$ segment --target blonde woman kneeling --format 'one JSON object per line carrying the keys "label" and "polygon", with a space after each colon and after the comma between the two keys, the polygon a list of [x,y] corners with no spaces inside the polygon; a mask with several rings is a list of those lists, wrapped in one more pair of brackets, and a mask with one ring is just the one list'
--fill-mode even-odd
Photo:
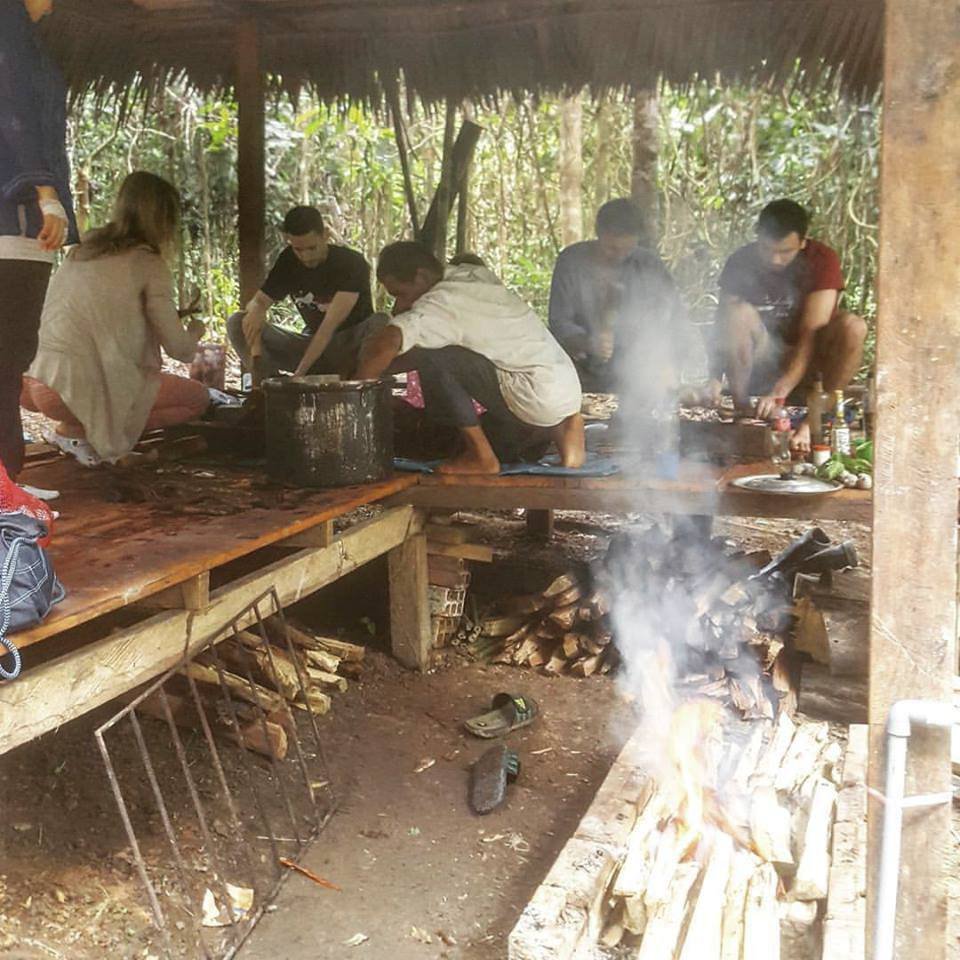
{"label": "blonde woman kneeling", "polygon": [[173,425],[200,416],[209,404],[208,390],[196,381],[161,372],[161,345],[169,356],[185,362],[192,360],[205,326],[194,318],[185,327],[173,301],[173,280],[167,262],[177,239],[180,207],[178,192],[166,180],[146,172],[133,172],[122,182],[111,222],[87,234],[52,278],[43,311],[38,353],[25,378],[21,404],[58,422],[45,438],[89,467],[131,452],[144,430]]}

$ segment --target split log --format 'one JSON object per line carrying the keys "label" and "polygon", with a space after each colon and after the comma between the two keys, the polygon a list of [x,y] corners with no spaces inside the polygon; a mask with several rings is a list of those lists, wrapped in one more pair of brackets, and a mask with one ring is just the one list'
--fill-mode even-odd
{"label": "split log", "polygon": [[664,898],[651,909],[639,951],[635,954],[636,960],[661,960],[675,955],[689,909],[690,893],[700,874],[700,866],[696,863],[680,863],[675,870]]}
{"label": "split log", "polygon": [[778,717],[769,743],[761,755],[752,779],[755,782],[762,782],[773,783],[795,733],[796,727],[791,718],[785,713]]}
{"label": "split log", "polygon": [[751,852],[739,849],[733,857],[724,905],[720,959],[725,960],[742,960],[744,937],[744,929],[747,897],[750,881],[757,869],[759,861]]}
{"label": "split log", "polygon": [[289,700],[295,699],[300,691],[300,679],[297,667],[286,652],[272,646],[268,651],[266,644],[260,637],[246,631],[238,631],[236,638],[254,658],[261,672],[284,697]]}
{"label": "split log", "polygon": [[763,864],[754,873],[749,884],[744,919],[744,930],[742,960],[780,960],[780,928],[777,901],[779,878],[772,864]]}
{"label": "split log", "polygon": [[564,631],[569,631],[573,626],[576,621],[578,607],[575,603],[563,607],[559,607],[550,612],[548,616],[548,621]]}
{"label": "split log", "polygon": [[553,602],[556,607],[565,607],[575,603],[579,611],[579,602],[582,596],[583,592],[579,583],[574,583],[572,586],[552,598]]}
{"label": "split log", "polygon": [[493,637],[506,637],[518,631],[525,625],[525,621],[523,617],[515,616],[507,616],[505,617],[493,617],[483,620],[481,624],[481,632],[484,636]]}
{"label": "split log", "polygon": [[[287,621],[286,628],[292,643],[296,646],[326,652],[344,661],[358,663],[364,660],[366,651],[365,647],[335,638],[311,633]],[[283,649],[286,650],[286,639],[283,634],[282,622],[272,617],[264,621],[269,634],[276,644],[281,644]]]}
{"label": "split log", "polygon": [[662,835],[658,828],[662,812],[659,798],[653,797],[647,802],[630,835],[626,854],[612,886],[612,895],[623,901],[623,922],[626,929],[636,935],[643,933],[647,919],[647,911],[645,899],[649,879]]}
{"label": "split log", "polygon": [[573,660],[579,657],[581,652],[580,639],[580,635],[575,633],[569,633],[564,636],[562,644],[562,651],[564,656],[569,660]]}
{"label": "split log", "polygon": [[339,658],[328,652],[320,649],[309,649],[303,652],[309,667],[327,672],[333,674],[339,671],[341,664]]}
{"label": "split log", "polygon": [[549,661],[543,665],[543,673],[552,676],[559,676],[566,672],[568,666],[568,662],[561,649],[560,652],[554,652]]}
{"label": "split log", "polygon": [[770,734],[771,725],[766,723],[756,725],[740,755],[732,778],[734,784],[741,793],[745,793],[749,780],[755,771],[767,738]]}
{"label": "split log", "polygon": [[725,895],[729,880],[733,855],[733,842],[726,834],[718,834],[715,839],[709,862],[704,873],[702,883],[684,940],[683,948],[678,960],[720,960]]}
{"label": "split log", "polygon": [[[239,723],[239,737],[234,727],[220,720],[214,705],[207,715],[210,728],[222,730],[224,737],[238,746],[266,756],[281,760],[286,759],[288,748],[287,734],[283,726],[271,719],[265,717],[262,724],[258,718]],[[165,696],[173,721],[177,726],[193,730],[202,730],[202,723],[193,698],[165,691]],[[168,723],[161,695],[157,692],[144,699],[136,708],[139,713]]]}
{"label": "split log", "polygon": [[568,573],[558,577],[543,591],[542,595],[544,598],[553,600],[568,590],[580,584],[574,574]]}
{"label": "split log", "polygon": [[[806,960],[817,955],[817,927],[818,907],[817,902],[788,901],[779,903],[779,911],[781,950],[781,960]],[[828,953],[823,957],[831,957]]]}
{"label": "split log", "polygon": [[573,662],[570,666],[570,672],[572,675],[586,678],[595,675],[602,665],[603,655],[599,654],[581,657]]}
{"label": "split log", "polygon": [[752,790],[750,810],[750,826],[751,834],[757,853],[766,861],[772,864],[781,872],[786,872],[795,865],[791,849],[791,813],[779,804],[775,788],[771,785],[762,783]]}
{"label": "split log", "polygon": [[830,862],[830,837],[837,791],[832,783],[821,779],[817,785],[812,801],[796,875],[791,891],[792,898],[799,900],[819,900],[827,897]]}
{"label": "split log", "polygon": [[[284,710],[286,702],[283,696],[255,683],[251,685],[249,681],[226,670],[222,670],[223,684],[232,694],[240,699],[259,707],[268,713]],[[199,683],[221,686],[220,675],[215,667],[195,661],[184,666],[182,672]]]}
{"label": "split log", "polygon": [[777,790],[787,794],[792,793],[802,781],[816,771],[817,762],[829,733],[829,728],[827,722],[802,724],[797,729],[775,777],[774,784]]}
{"label": "split log", "polygon": [[346,692],[348,688],[348,679],[329,672],[311,667],[307,667],[305,671],[310,681],[323,687],[333,688],[341,692]]}

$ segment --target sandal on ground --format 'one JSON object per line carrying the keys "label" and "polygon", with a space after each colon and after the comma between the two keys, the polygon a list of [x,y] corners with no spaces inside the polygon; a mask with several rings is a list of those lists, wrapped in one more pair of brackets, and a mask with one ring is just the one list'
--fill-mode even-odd
{"label": "sandal on ground", "polygon": [[504,802],[508,784],[516,780],[520,771],[520,762],[517,753],[502,744],[487,750],[471,769],[471,777],[469,801],[473,811],[481,815],[490,813]]}
{"label": "sandal on ground", "polygon": [[73,457],[85,467],[94,467],[100,465],[103,461],[86,439],[65,437],[52,430],[45,430],[42,438],[48,443],[56,447],[63,453]]}
{"label": "sandal on ground", "polygon": [[486,739],[499,737],[530,724],[535,720],[539,713],[538,705],[533,699],[520,694],[501,692],[494,697],[489,711],[464,721],[464,728],[475,736]]}

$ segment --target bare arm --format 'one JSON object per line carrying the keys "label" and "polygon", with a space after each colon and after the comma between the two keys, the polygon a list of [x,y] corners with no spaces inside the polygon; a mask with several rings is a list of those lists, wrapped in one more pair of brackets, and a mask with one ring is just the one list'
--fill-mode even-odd
{"label": "bare arm", "polygon": [[262,330],[267,321],[267,312],[275,301],[260,290],[254,296],[246,306],[242,324],[244,335],[253,358],[261,354],[260,339]]}
{"label": "bare arm", "polygon": [[366,339],[363,344],[356,373],[356,379],[378,379],[400,353],[403,345],[403,337],[401,331],[398,327],[391,324]]}
{"label": "bare arm", "polygon": [[826,327],[834,313],[839,297],[839,290],[818,290],[808,295],[805,301],[800,321],[800,328],[797,342],[789,353],[785,367],[775,384],[769,396],[761,397],[757,409],[758,416],[765,417],[770,415],[776,398],[788,396],[802,380],[807,371],[814,354],[816,336],[818,331]]}
{"label": "bare arm", "polygon": [[323,321],[313,337],[294,373],[295,376],[302,376],[306,374],[317,360],[321,357],[334,334],[348,316],[359,299],[359,294],[355,292],[338,291],[330,303]]}

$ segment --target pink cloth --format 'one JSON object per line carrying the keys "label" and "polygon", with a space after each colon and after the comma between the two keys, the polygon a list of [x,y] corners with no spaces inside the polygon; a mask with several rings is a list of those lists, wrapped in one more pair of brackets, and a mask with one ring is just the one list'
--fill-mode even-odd
{"label": "pink cloth", "polygon": [[[417,371],[414,370],[407,373],[407,384],[403,399],[412,406],[417,409],[424,409],[425,405],[419,375]],[[478,415],[482,415],[486,411],[483,406],[474,400],[474,407]]]}

